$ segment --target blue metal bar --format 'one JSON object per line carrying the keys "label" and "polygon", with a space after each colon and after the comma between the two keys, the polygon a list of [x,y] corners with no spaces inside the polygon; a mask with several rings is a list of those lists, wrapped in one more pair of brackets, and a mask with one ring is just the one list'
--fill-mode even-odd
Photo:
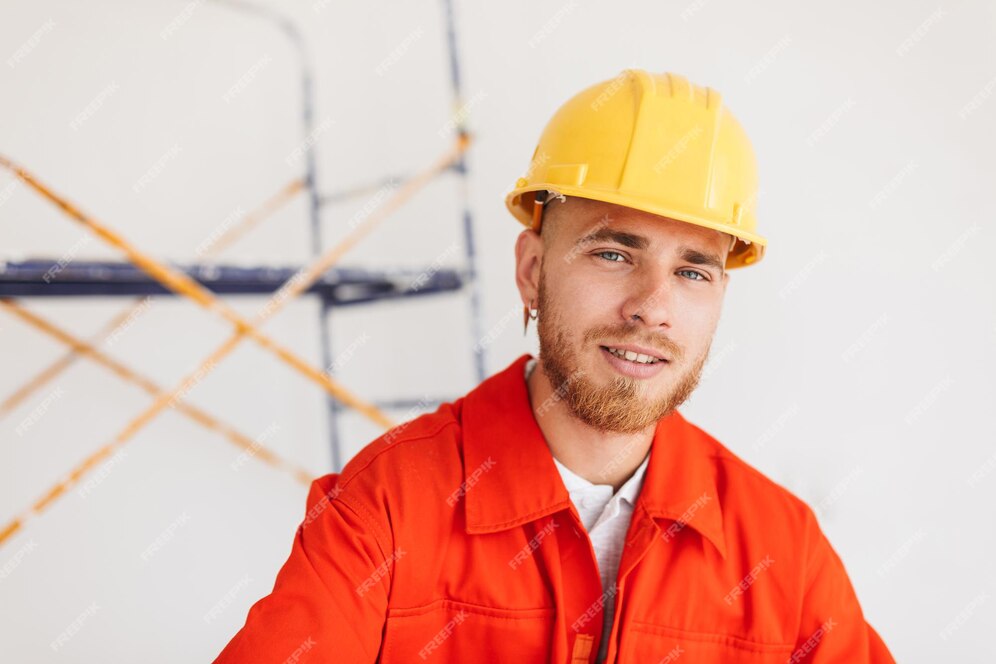
{"label": "blue metal bar", "polygon": [[[0,297],[67,296],[112,296],[175,295],[131,263],[74,261],[62,266],[57,259],[35,259],[21,262],[0,263]],[[319,295],[329,301],[329,306],[345,306],[404,297],[456,291],[464,286],[464,276],[455,270],[420,271],[414,270],[379,271],[351,268],[333,268],[321,276],[306,292]],[[239,267],[209,264],[191,264],[174,266],[215,293],[253,295],[274,293],[299,271],[294,267]]]}
{"label": "blue metal bar", "polygon": [[[468,283],[470,294],[470,321],[473,344],[475,370],[478,383],[486,378],[486,361],[484,344],[480,343],[484,336],[482,321],[480,281],[477,277],[476,252],[474,240],[473,223],[467,186],[468,173],[466,152],[462,152],[455,167],[461,176],[460,191]],[[453,4],[453,0],[442,0],[450,65],[451,90],[455,107],[460,114],[457,118],[457,129],[462,134],[466,134],[462,110],[461,74]]]}
{"label": "blue metal bar", "polygon": [[[318,188],[314,133],[314,115],[313,70],[312,59],[303,36],[296,26],[288,18],[269,8],[240,0],[220,0],[226,4],[258,15],[276,24],[291,41],[298,55],[301,91],[301,119],[302,139],[304,147],[305,173],[304,179],[308,196],[311,245],[311,254],[315,259],[323,253],[321,219],[321,199]],[[332,299],[324,296],[320,299],[319,321],[320,352],[322,366],[328,368],[332,363],[332,341],[329,326],[333,303]],[[337,401],[327,394],[327,405],[332,467],[334,472],[341,471],[342,463],[338,430],[336,422]]]}

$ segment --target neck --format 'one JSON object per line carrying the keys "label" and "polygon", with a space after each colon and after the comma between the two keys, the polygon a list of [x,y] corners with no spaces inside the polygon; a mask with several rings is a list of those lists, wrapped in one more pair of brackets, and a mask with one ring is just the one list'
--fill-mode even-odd
{"label": "neck", "polygon": [[554,457],[575,474],[595,484],[611,484],[615,492],[630,478],[645,458],[653,442],[655,426],[633,434],[604,431],[590,426],[574,416],[554,389],[541,367],[541,357],[527,379],[527,384],[532,410]]}

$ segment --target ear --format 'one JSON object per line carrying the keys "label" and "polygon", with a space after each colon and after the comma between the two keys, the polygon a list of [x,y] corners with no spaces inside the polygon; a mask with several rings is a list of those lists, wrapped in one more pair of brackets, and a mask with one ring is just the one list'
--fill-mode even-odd
{"label": "ear", "polygon": [[540,268],[543,255],[543,242],[539,234],[530,229],[520,232],[515,245],[516,263],[515,273],[517,286],[523,303],[526,307],[531,300],[535,300],[538,296]]}

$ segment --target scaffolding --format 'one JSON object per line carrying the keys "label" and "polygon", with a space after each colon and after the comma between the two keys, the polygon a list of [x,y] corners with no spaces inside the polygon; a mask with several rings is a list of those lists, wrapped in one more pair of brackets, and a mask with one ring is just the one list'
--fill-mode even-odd
{"label": "scaffolding", "polygon": [[[160,414],[171,408],[251,454],[250,456],[309,485],[313,475],[186,400],[186,394],[242,342],[250,340],[323,389],[326,393],[332,469],[336,473],[343,467],[339,422],[344,408],[354,410],[386,430],[397,424],[385,414],[386,410],[429,406],[453,399],[445,395],[430,401],[401,397],[369,403],[340,384],[332,374],[332,338],[328,321],[336,309],[450,292],[467,294],[472,339],[483,338],[472,221],[468,198],[466,153],[471,141],[463,113],[455,112],[456,135],[453,145],[422,171],[395,180],[401,183],[384,204],[356,224],[336,246],[324,248],[321,230],[322,207],[360,195],[376,184],[328,194],[319,192],[314,141],[304,141],[304,176],[280,187],[274,195],[214,240],[199,262],[179,266],[158,260],[54,190],[21,165],[0,154],[0,165],[86,230],[122,254],[125,260],[116,262],[33,260],[0,263],[0,308],[65,346],[65,353],[0,402],[1,419],[80,358],[89,359],[153,397],[153,403],[125,425],[113,439],[93,452],[44,492],[39,499],[0,528],[0,546],[128,442]],[[450,172],[459,179],[464,259],[459,269],[377,270],[335,267],[345,253],[431,181]],[[101,344],[146,307],[151,297],[175,296],[187,299],[225,320],[232,328],[231,336],[174,386],[164,387],[102,351]],[[307,196],[311,262],[303,266],[235,266],[217,262],[220,254],[298,194]],[[130,297],[129,304],[90,339],[81,339],[29,309],[19,300],[52,297]],[[318,298],[321,368],[314,366],[261,331],[261,325],[296,298],[306,295]],[[304,37],[292,21],[270,9],[237,0],[214,0],[217,4],[254,15],[277,26],[292,43],[298,56],[301,97],[301,133],[306,138],[314,134],[313,67]],[[452,0],[440,0],[447,38],[451,94],[454,110],[463,108],[460,71]],[[252,319],[240,315],[219,296],[268,296]],[[473,366],[478,381],[485,379],[484,344],[472,345]]]}

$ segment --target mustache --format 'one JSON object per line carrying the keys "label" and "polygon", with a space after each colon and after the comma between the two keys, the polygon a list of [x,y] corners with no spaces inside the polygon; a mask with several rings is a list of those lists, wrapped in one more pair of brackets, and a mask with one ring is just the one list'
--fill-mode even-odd
{"label": "mustache", "polygon": [[[594,343],[602,340],[602,345],[622,344],[630,344],[642,346],[655,350],[662,356],[668,357],[672,360],[681,360],[684,354],[682,348],[676,343],[665,336],[656,335],[650,336],[634,334],[634,328],[604,327],[590,329],[585,335],[585,341]],[[603,340],[612,340],[607,343]]]}

